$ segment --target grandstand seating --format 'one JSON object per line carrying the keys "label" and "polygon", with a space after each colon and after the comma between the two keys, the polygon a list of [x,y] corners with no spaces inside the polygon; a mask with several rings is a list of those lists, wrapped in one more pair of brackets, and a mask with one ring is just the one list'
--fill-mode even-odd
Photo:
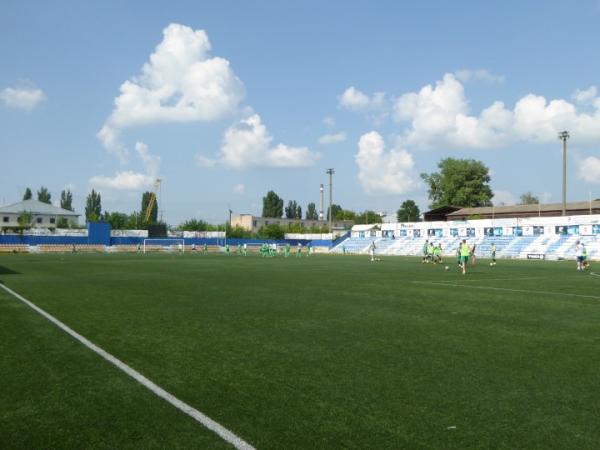
{"label": "grandstand seating", "polygon": [[[600,236],[556,235],[541,235],[537,236],[502,236],[471,238],[467,238],[469,245],[476,244],[476,255],[480,257],[489,257],[491,253],[491,245],[496,243],[496,257],[501,258],[520,258],[525,259],[534,255],[550,259],[574,259],[576,242],[580,240],[585,243],[590,259],[600,259]],[[345,246],[346,253],[367,254],[370,243],[374,240],[376,247],[376,254],[383,255],[421,255],[423,246],[427,237],[420,238],[400,237],[393,239],[385,237],[367,238],[351,237],[340,243],[331,249],[331,253],[342,253]],[[454,256],[462,239],[457,237],[432,238],[434,243],[441,243],[444,256]]]}

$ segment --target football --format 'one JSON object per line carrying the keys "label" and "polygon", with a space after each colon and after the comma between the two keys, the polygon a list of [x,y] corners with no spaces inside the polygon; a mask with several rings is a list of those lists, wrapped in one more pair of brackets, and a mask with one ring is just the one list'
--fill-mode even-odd
{"label": "football", "polygon": [[445,270],[448,271],[449,270],[449,266],[445,266]]}

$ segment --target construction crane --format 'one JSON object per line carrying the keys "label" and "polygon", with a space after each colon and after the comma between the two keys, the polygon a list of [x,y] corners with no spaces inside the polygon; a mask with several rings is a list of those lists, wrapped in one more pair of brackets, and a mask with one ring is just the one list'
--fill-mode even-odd
{"label": "construction crane", "polygon": [[157,206],[157,196],[161,186],[161,179],[157,178],[154,184],[154,191],[150,193],[150,196],[144,212],[144,223],[148,223],[150,218],[152,214],[153,209]]}

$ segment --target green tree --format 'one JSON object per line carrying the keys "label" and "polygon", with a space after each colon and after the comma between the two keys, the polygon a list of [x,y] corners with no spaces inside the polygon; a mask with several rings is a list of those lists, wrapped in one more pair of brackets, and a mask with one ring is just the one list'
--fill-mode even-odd
{"label": "green tree", "polygon": [[297,202],[295,201],[289,200],[288,205],[285,209],[285,214],[286,218],[290,219],[294,219],[297,218],[297,214],[298,208]]}
{"label": "green tree", "polygon": [[275,224],[269,224],[271,225],[264,226],[259,229],[257,233],[259,237],[267,239],[283,239],[285,234],[285,229],[279,225]]}
{"label": "green tree", "polygon": [[491,206],[491,200],[493,194],[489,185],[490,179],[489,170],[482,162],[470,159],[464,159],[444,158],[438,164],[439,172],[434,172],[430,174],[422,173],[421,177],[427,185],[431,208],[437,208],[442,206],[453,205],[468,207]]}
{"label": "green tree", "polygon": [[539,198],[529,191],[520,196],[520,200],[519,204],[524,205],[534,204],[538,204],[540,203]]}
{"label": "green tree", "polygon": [[236,227],[231,227],[228,223],[227,226],[226,230],[228,238],[236,238],[238,239],[249,238],[253,237],[253,233],[251,231],[244,228],[238,225],[234,226]]}
{"label": "green tree", "polygon": [[283,214],[283,208],[284,202],[275,192],[271,190],[267,194],[263,199],[263,206],[262,217],[266,217],[281,218]]}
{"label": "green tree", "polygon": [[[147,191],[142,194],[141,206],[141,210],[144,218],[145,218],[147,213],[147,209],[151,199],[155,194],[151,192]],[[148,224],[153,224],[157,223],[158,213],[158,204],[156,200],[153,202]]]}
{"label": "green tree", "polygon": [[317,212],[315,203],[310,203],[307,205],[306,216],[306,220],[318,220],[318,212]]}
{"label": "green tree", "polygon": [[23,199],[24,200],[28,200],[32,199],[32,192],[30,188],[28,187],[27,187],[24,194]]}
{"label": "green tree", "polygon": [[344,214],[344,220],[354,220],[354,223],[358,225],[362,224],[373,223],[381,223],[383,220],[380,214],[370,210],[365,211],[357,214],[351,211],[354,215],[354,218],[349,218],[352,216]]}
{"label": "green tree", "polygon": [[67,218],[65,217],[62,217],[58,218],[56,225],[57,228],[70,228],[70,224]]}
{"label": "green tree", "polygon": [[[332,219],[335,220],[341,220],[343,216],[343,210],[341,206],[336,204],[332,204],[331,207],[332,215]],[[329,220],[329,212],[330,208],[328,206],[327,213],[324,219],[327,221]]]}
{"label": "green tree", "polygon": [[86,199],[85,216],[87,222],[98,222],[101,218],[101,209],[102,211],[101,202],[101,195],[92,189],[92,190]]}
{"label": "green tree", "polygon": [[177,229],[181,231],[207,231],[210,225],[205,221],[192,218],[192,219],[187,220],[180,224]]}
{"label": "green tree", "polygon": [[60,204],[61,208],[71,211],[73,211],[72,202],[72,195],[71,191],[68,189],[66,190],[62,190],[61,193],[61,199]]}
{"label": "green tree", "polygon": [[42,186],[37,192],[37,195],[38,201],[43,202],[41,203],[51,204],[51,195],[50,193],[46,187]]}
{"label": "green tree", "polygon": [[128,215],[124,213],[116,212],[108,213],[110,212],[105,212],[102,221],[109,223],[112,229],[119,230],[124,229],[128,229],[127,224],[128,226]]}
{"label": "green tree", "polygon": [[19,215],[19,216],[17,220],[20,227],[23,228],[28,228],[31,226],[32,218],[33,217],[31,212],[26,211]]}
{"label": "green tree", "polygon": [[414,200],[409,199],[403,202],[397,212],[397,218],[398,222],[418,222],[420,215],[420,211]]}

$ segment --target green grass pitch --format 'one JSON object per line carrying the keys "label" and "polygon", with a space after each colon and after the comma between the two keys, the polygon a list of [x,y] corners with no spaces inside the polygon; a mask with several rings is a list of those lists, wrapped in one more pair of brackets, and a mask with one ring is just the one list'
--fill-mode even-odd
{"label": "green grass pitch", "polygon": [[[0,255],[0,280],[177,397],[211,417],[259,449],[328,448],[395,449],[435,449],[598,448],[600,432],[600,277],[576,272],[574,262],[501,261],[493,268],[483,259],[463,277],[452,259],[446,272],[442,266],[422,265],[417,258],[387,257],[373,264],[366,256],[316,256],[289,259],[211,255],[66,254],[62,255]],[[218,437],[147,390],[11,296],[0,289],[0,448],[228,448]]]}

